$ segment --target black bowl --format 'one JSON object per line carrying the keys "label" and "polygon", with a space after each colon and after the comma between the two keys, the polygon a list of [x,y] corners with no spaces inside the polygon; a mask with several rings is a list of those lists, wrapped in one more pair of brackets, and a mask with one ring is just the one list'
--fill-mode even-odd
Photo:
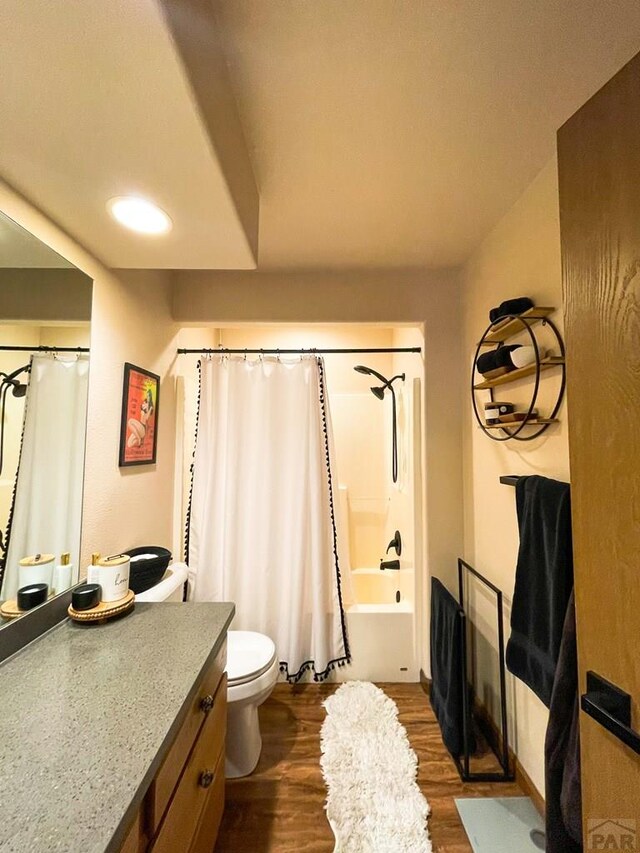
{"label": "black bowl", "polygon": [[171,552],[165,548],[157,546],[143,546],[123,552],[131,557],[143,554],[152,554],[154,557],[132,561],[130,567],[129,588],[136,594],[141,594],[157,584],[162,578],[172,558]]}

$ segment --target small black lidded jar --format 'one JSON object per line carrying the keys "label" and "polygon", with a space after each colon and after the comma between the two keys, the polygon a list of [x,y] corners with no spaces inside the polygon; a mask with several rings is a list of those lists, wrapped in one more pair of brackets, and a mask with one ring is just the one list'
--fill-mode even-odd
{"label": "small black lidded jar", "polygon": [[34,608],[42,604],[47,600],[49,588],[46,583],[34,583],[19,588],[17,594],[17,605],[20,610],[26,611]]}
{"label": "small black lidded jar", "polygon": [[72,594],[72,608],[77,611],[83,611],[91,609],[95,607],[100,603],[101,597],[101,586],[98,584],[82,584],[73,589]]}

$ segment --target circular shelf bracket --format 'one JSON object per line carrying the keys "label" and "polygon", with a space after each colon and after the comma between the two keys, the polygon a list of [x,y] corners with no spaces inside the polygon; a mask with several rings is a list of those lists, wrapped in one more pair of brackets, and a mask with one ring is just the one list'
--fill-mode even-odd
{"label": "circular shelf bracket", "polygon": [[[502,321],[515,321],[520,323],[522,331],[527,331],[534,350],[536,367],[533,392],[525,418],[516,424],[498,428],[503,435],[495,434],[494,430],[488,429],[478,410],[476,395],[478,390],[475,383],[478,358],[488,336],[495,332],[494,323],[490,323],[484,332],[476,348],[471,375],[471,395],[473,411],[478,425],[491,440],[501,442],[513,439],[519,441],[531,441],[543,434],[554,421],[563,401],[566,385],[565,346],[559,331],[553,322],[546,317],[540,320],[542,326],[548,327],[552,332],[559,349],[562,361],[557,363],[561,370],[560,386],[551,412],[547,419],[549,423],[537,424],[527,423],[535,409],[539,391],[542,369],[541,364],[540,349],[530,323],[521,315],[512,314],[503,316]],[[490,401],[494,402],[494,386],[489,386]],[[540,427],[532,433],[528,431],[535,426]],[[505,342],[499,341],[498,348]],[[523,430],[527,430],[527,434],[522,434]]]}

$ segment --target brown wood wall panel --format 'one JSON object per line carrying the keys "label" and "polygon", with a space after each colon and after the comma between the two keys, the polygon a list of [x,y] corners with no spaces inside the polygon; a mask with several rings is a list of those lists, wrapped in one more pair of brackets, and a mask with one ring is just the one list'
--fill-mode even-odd
{"label": "brown wood wall panel", "polygon": [[[561,128],[558,135],[559,186],[567,364],[576,597],[581,688],[585,690],[586,671],[590,668],[633,695],[633,725],[640,725],[640,55],[636,57]],[[636,819],[640,844],[640,758],[586,715],[581,713],[583,820]]]}

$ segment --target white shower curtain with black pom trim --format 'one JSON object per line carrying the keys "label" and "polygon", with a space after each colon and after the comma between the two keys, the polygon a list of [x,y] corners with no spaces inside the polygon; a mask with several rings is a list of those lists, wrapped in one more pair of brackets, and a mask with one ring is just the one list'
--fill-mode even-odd
{"label": "white shower curtain with black pom trim", "polygon": [[22,443],[10,521],[7,536],[8,546],[0,599],[14,598],[19,586],[19,562],[21,558],[39,553],[50,553],[58,557],[64,552],[69,552],[72,569],[72,581],[77,583],[80,549],[89,368],[89,356],[69,356],[38,354],[32,357],[25,408]]}
{"label": "white shower curtain with black pom trim", "polygon": [[233,629],[258,631],[274,639],[282,670],[290,681],[296,681],[309,669],[316,679],[324,678],[334,666],[347,662],[349,657],[340,575],[340,538],[337,523],[337,483],[332,482],[333,442],[322,360],[311,356],[290,361],[268,358],[252,360],[217,355],[201,361],[199,411],[187,536],[188,563],[192,574],[192,598],[198,601],[232,601],[237,606]]}

